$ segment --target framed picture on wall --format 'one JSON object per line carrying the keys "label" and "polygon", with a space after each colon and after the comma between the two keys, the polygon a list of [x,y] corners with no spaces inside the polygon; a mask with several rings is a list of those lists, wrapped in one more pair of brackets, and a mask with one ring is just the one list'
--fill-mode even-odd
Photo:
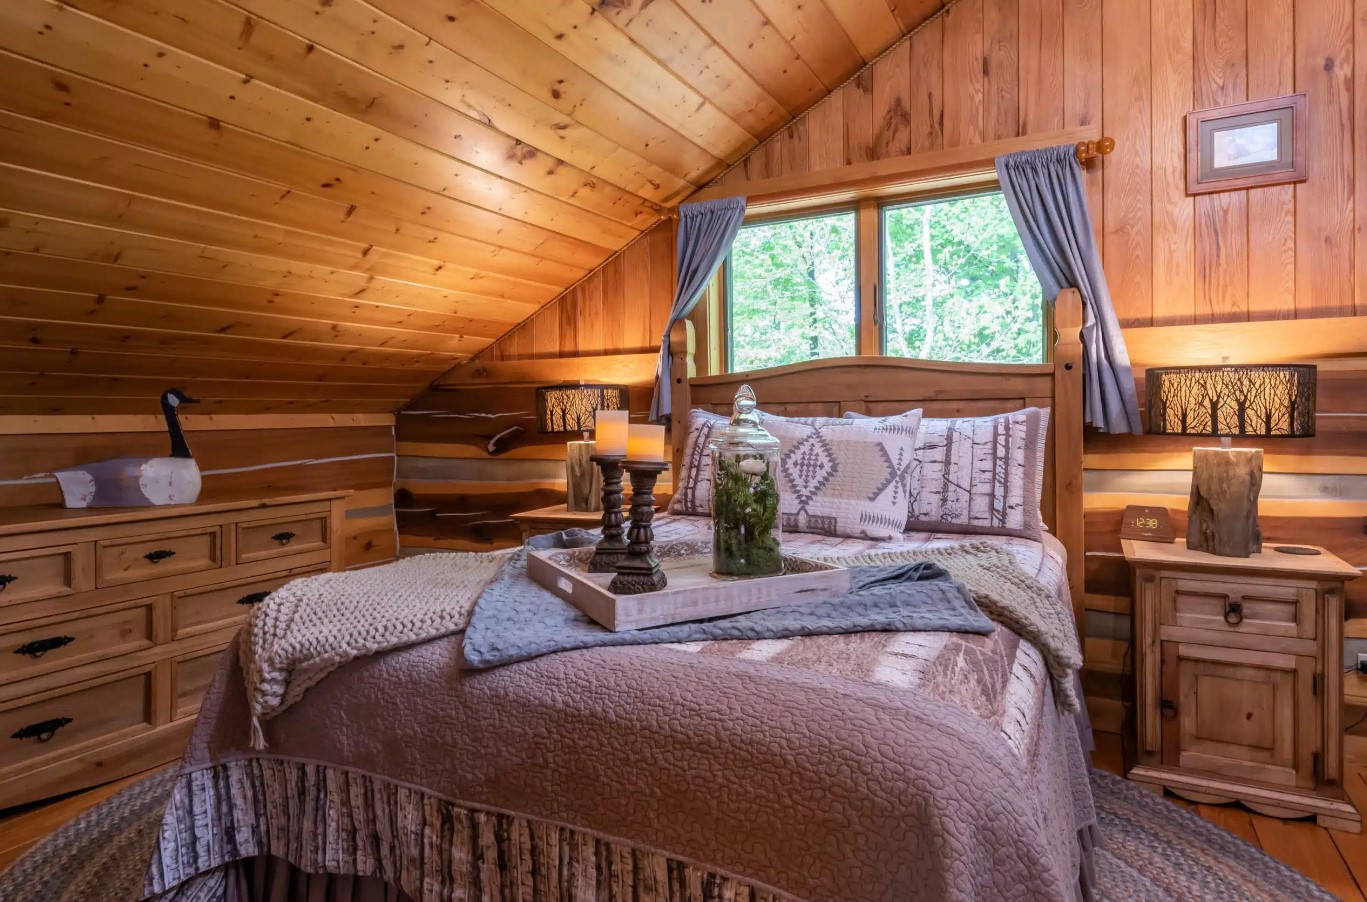
{"label": "framed picture on wall", "polygon": [[1198,194],[1304,181],[1307,177],[1306,142],[1305,135],[1307,108],[1306,94],[1302,93],[1278,98],[1191,112],[1187,116],[1187,194]]}

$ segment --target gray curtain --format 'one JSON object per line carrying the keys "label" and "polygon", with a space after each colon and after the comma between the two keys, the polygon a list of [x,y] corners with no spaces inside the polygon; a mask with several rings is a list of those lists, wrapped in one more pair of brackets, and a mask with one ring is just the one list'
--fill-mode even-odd
{"label": "gray curtain", "polygon": [[1082,297],[1085,318],[1082,332],[1085,422],[1112,433],[1141,433],[1141,427],[1131,365],[1112,302],[1093,231],[1080,172],[1072,144],[997,157],[996,168],[1004,194],[1030,260],[1050,303],[1063,288],[1077,288]]}
{"label": "gray curtain", "polygon": [[679,225],[677,239],[677,278],[672,309],[663,335],[649,420],[656,422],[666,419],[671,413],[671,399],[672,361],[669,344],[670,331],[675,323],[690,314],[719,266],[729,252],[734,238],[744,219],[746,200],[741,196],[679,206]]}

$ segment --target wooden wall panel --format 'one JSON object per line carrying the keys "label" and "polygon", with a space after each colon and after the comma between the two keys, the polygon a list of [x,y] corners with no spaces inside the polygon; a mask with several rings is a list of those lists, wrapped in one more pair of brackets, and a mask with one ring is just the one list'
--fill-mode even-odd
{"label": "wooden wall panel", "polygon": [[[778,130],[940,8],[934,0],[743,0],[721,6],[697,0],[598,6],[578,0],[327,0],[7,0],[0,13],[0,414],[135,412],[145,376],[165,356],[206,392],[215,410],[267,414],[285,410],[392,411],[572,286],[567,301],[506,344],[520,353],[556,354],[563,345],[603,351],[618,343],[599,275],[574,288],[596,266],[662,220],[665,211]],[[801,121],[753,159],[775,173],[806,169],[811,150]],[[298,377],[253,387],[213,375],[228,360],[309,365]],[[113,383],[81,393],[82,351],[99,351]],[[55,369],[25,370],[6,350],[49,348]],[[359,365],[410,372],[406,381],[351,379]]]}

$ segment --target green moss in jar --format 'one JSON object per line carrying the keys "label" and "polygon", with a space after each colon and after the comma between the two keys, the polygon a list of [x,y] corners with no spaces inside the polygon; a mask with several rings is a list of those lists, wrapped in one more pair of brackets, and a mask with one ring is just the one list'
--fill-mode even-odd
{"label": "green moss in jar", "polygon": [[783,570],[777,526],[779,511],[779,491],[768,461],[762,456],[728,458],[717,456],[714,492],[714,530],[713,543],[714,569],[719,575],[736,576],[775,575]]}

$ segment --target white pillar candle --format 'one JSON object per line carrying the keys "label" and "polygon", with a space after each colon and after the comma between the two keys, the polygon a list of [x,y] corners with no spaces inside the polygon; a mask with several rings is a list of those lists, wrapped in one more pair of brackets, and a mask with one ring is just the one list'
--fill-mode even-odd
{"label": "white pillar candle", "polygon": [[595,453],[602,455],[622,456],[627,454],[628,444],[629,412],[625,411],[598,410],[595,414]]}
{"label": "white pillar candle", "polygon": [[627,460],[635,462],[664,462],[665,438],[665,427],[661,425],[642,425],[631,425],[628,430],[627,443]]}

